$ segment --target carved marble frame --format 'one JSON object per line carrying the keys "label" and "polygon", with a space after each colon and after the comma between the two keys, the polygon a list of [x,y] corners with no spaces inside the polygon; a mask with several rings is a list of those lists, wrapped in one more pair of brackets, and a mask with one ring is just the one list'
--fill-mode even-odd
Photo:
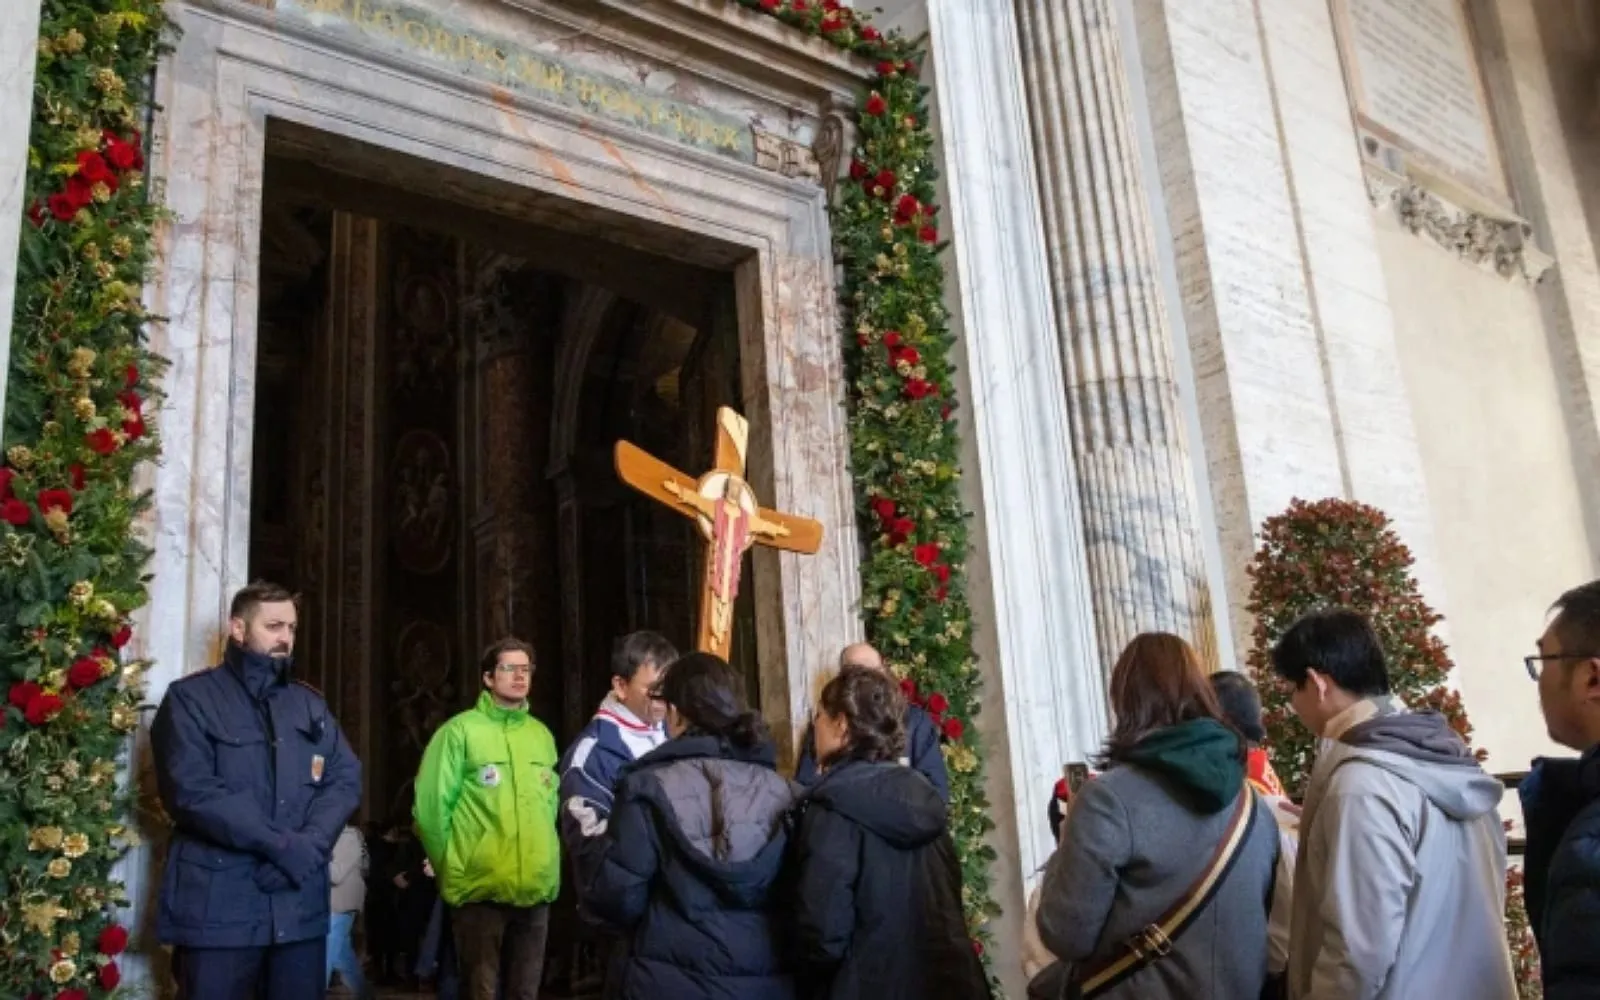
{"label": "carved marble frame", "polygon": [[[237,0],[207,0],[171,8],[182,34],[160,70],[153,170],[172,216],[162,235],[162,266],[147,295],[151,311],[170,318],[154,330],[154,348],[172,362],[164,382],[164,460],[144,474],[155,500],[145,526],[154,549],[149,605],[142,612],[143,655],[153,656],[151,704],[171,680],[214,661],[228,599],[247,574],[261,196],[269,119],[443,164],[447,171],[561,199],[558,204],[640,223],[643,231],[676,233],[684,250],[718,258],[736,280],[745,412],[752,424],[751,481],[766,502],[821,519],[828,539],[818,556],[757,554],[754,574],[763,711],[789,748],[810,712],[815,683],[842,645],[859,637],[859,566],[827,197],[816,179],[771,171],[476,86],[399,72],[391,64],[329,51],[312,38],[275,31],[271,13]],[[787,102],[789,131],[823,135],[822,123],[850,102],[871,69],[759,16],[718,0],[596,0],[612,16],[605,41],[640,55],[671,51],[672,33],[696,31],[707,70],[765,100]],[[148,894],[147,864],[135,857],[127,871],[132,899]],[[520,0],[516,9],[563,7],[554,0]],[[703,50],[707,35],[718,48],[713,63]]]}

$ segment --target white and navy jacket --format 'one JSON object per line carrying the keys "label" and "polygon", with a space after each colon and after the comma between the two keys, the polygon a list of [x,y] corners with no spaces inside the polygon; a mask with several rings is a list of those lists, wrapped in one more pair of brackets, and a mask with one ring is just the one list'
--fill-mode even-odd
{"label": "white and navy jacket", "polygon": [[667,741],[664,725],[643,722],[612,695],[607,695],[592,719],[582,730],[559,764],[561,809],[560,814],[561,838],[566,844],[597,831],[585,827],[607,819],[611,811],[616,783],[623,767]]}

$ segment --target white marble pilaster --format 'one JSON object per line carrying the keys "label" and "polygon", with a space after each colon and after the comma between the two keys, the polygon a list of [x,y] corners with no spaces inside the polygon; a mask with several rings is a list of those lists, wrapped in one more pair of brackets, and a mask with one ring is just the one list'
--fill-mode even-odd
{"label": "white marble pilaster", "polygon": [[[969,474],[977,472],[971,503],[978,511],[972,572],[987,695],[1001,702],[1004,726],[983,726],[991,763],[990,790],[1002,831],[1015,822],[1015,843],[997,843],[996,896],[1007,911],[996,941],[1003,950],[1016,948],[1025,889],[1053,849],[1044,818],[1051,789],[1065,762],[1085,759],[1098,745],[1108,726],[1100,650],[1097,645],[1068,416],[1020,68],[1015,22],[1009,4],[977,5],[964,0],[930,0],[927,6],[933,84],[952,251],[952,312],[965,362],[963,368],[970,407],[964,420]],[[1014,977],[1014,963],[1003,952],[997,965]]]}
{"label": "white marble pilaster", "polygon": [[34,76],[40,16],[40,0],[12,0],[0,10],[0,414],[4,414],[15,295],[19,230],[23,216]]}
{"label": "white marble pilaster", "polygon": [[1055,305],[1091,572],[1099,643],[1109,659],[1140,631],[1159,629],[1185,635],[1209,663],[1217,660],[1209,588],[1196,530],[1196,499],[1174,368],[1172,336],[1160,295],[1155,252],[1116,17],[1109,0],[1062,4],[1046,0],[1018,0],[1016,8]]}

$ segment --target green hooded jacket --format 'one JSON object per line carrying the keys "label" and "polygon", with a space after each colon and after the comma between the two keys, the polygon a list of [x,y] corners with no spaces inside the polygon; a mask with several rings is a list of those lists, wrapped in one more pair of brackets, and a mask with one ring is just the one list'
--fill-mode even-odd
{"label": "green hooded jacket", "polygon": [[551,732],[524,707],[509,709],[498,706],[489,692],[483,691],[475,707],[452,718],[435,733],[426,750],[416,782],[414,817],[427,855],[433,863],[444,902],[452,906],[475,902],[496,902],[525,908],[554,901],[559,889],[560,863],[556,824],[558,798],[556,775],[557,752]]}
{"label": "green hooded jacket", "polygon": [[1234,732],[1216,720],[1203,717],[1155,731],[1147,736],[1126,753],[1125,760],[1173,779],[1192,806],[1207,814],[1214,814],[1235,801],[1245,776],[1242,739]]}

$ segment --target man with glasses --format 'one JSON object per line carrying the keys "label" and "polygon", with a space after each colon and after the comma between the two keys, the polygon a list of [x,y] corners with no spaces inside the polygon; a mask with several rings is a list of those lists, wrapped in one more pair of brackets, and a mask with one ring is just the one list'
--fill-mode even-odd
{"label": "man with glasses", "polygon": [[465,997],[471,1000],[538,1000],[548,926],[548,905],[558,895],[560,855],[556,829],[557,797],[555,743],[547,727],[529,714],[527,701],[534,667],[533,649],[526,643],[509,637],[488,647],[480,663],[483,689],[475,707],[448,720],[429,741],[416,782],[415,816],[421,839],[438,879],[441,897],[452,910],[452,926]]}
{"label": "man with glasses", "polygon": [[1600,997],[1600,816],[1600,583],[1599,579],[1564,593],[1555,603],[1553,617],[1537,644],[1539,653],[1525,659],[1530,674],[1538,683],[1540,704],[1551,739],[1581,753],[1578,759],[1539,759],[1519,788],[1527,831],[1526,892],[1532,927],[1540,949],[1545,998],[1555,1000]]}

